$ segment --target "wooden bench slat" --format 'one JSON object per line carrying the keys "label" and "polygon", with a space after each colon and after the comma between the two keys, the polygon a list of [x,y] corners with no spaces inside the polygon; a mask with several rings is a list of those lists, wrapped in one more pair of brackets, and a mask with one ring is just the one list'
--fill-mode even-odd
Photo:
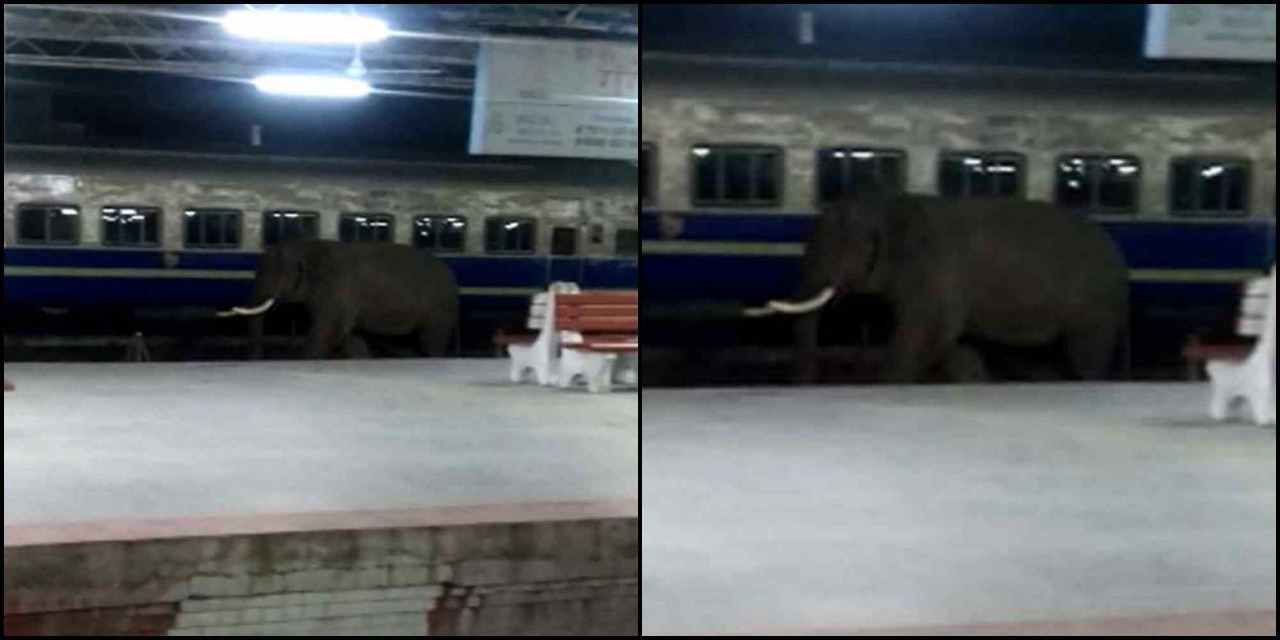
{"label": "wooden bench slat", "polygon": [[1188,360],[1196,361],[1219,360],[1245,360],[1253,350],[1253,345],[1231,344],[1199,344],[1197,345],[1190,345],[1183,350],[1183,357]]}
{"label": "wooden bench slat", "polygon": [[560,318],[601,317],[625,317],[638,315],[638,306],[613,305],[609,306],[599,305],[591,306],[557,306],[556,315]]}
{"label": "wooden bench slat", "polygon": [[638,317],[592,317],[566,320],[556,322],[561,330],[566,330],[584,332],[600,332],[631,333],[638,330]]}
{"label": "wooden bench slat", "polygon": [[623,305],[638,305],[638,293],[614,292],[603,293],[558,294],[555,299],[558,305],[612,305],[616,304]]}
{"label": "wooden bench slat", "polygon": [[589,342],[584,343],[564,345],[568,349],[602,352],[614,352],[619,353],[635,351],[639,348],[638,343],[596,343]]}

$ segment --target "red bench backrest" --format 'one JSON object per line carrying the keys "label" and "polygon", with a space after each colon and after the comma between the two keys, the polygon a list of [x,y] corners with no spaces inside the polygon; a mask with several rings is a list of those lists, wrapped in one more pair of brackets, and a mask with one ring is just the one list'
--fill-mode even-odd
{"label": "red bench backrest", "polygon": [[638,330],[638,292],[587,292],[575,294],[556,294],[556,328],[560,330],[575,331],[584,334],[635,335]]}

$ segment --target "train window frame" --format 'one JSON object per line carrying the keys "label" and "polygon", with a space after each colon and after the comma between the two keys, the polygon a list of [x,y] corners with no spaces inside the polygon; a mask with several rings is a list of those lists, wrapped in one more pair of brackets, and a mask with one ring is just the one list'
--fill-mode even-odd
{"label": "train window frame", "polygon": [[[726,143],[722,144],[700,143],[690,145],[688,154],[690,202],[696,207],[725,208],[779,208],[785,201],[785,192],[787,172],[786,151],[781,145]],[[730,155],[749,155],[754,158],[769,154],[776,156],[776,172],[773,199],[754,198],[739,200],[725,198],[726,186],[726,160],[720,160],[718,167],[716,198],[701,198],[698,189],[698,163],[691,158],[720,153],[721,158]],[[749,184],[754,196],[757,189],[755,178],[757,174],[757,163],[754,159],[751,163]],[[699,151],[706,152],[700,156]]]}
{"label": "train window frame", "polygon": [[[82,210],[80,205],[39,202],[20,203],[15,207],[14,222],[15,226],[14,233],[16,244],[26,246],[80,246],[82,236]],[[35,210],[42,211],[45,215],[43,221],[44,239],[32,239],[24,238],[22,234],[22,213]],[[72,237],[68,240],[59,240],[53,239],[52,214],[55,209],[59,215],[75,216],[78,220],[72,227]],[[67,214],[66,211],[74,209],[75,214]]]}
{"label": "train window frame", "polygon": [[[905,193],[908,183],[909,155],[906,149],[865,145],[833,145],[816,149],[814,157],[814,202],[816,206],[821,207],[849,197],[848,186],[852,176],[850,172],[851,163],[843,161],[842,184],[842,194],[835,200],[824,199],[822,185],[822,160],[825,155],[842,152],[846,154],[869,153],[887,157],[892,156],[896,157],[899,163],[899,173],[895,193]],[[876,167],[877,179],[883,172],[882,165],[878,161]]]}
{"label": "train window frame", "polygon": [[[1171,217],[1194,218],[1239,219],[1251,217],[1253,208],[1251,201],[1253,194],[1254,166],[1250,159],[1238,156],[1212,155],[1199,156],[1193,155],[1173,157],[1169,162],[1167,186],[1168,210]],[[1241,196],[1243,208],[1239,210],[1219,209],[1204,209],[1202,205],[1198,180],[1195,192],[1196,207],[1192,209],[1181,209],[1177,207],[1177,194],[1176,165],[1186,162],[1193,163],[1193,173],[1202,173],[1204,164],[1226,164],[1237,165],[1244,169],[1245,175]]]}
{"label": "train window frame", "polygon": [[[638,228],[619,228],[615,229],[614,238],[614,255],[622,257],[634,257],[639,256],[641,247],[640,232]],[[630,234],[634,236],[634,251],[623,252],[622,248],[623,246],[622,238],[623,234]]]}
{"label": "train window frame", "polygon": [[[393,214],[382,212],[350,212],[340,214],[338,218],[337,237],[338,241],[347,244],[396,244],[396,218]],[[364,229],[367,233],[371,229],[371,223],[362,227],[356,227],[356,239],[348,239],[343,237],[344,223],[348,221],[359,222],[363,219],[369,219],[370,223],[375,219],[386,222],[387,236],[386,240],[366,239],[359,238],[360,230]]]}
{"label": "train window frame", "polygon": [[656,172],[658,165],[658,145],[648,142],[642,142],[638,164],[638,179],[640,186],[640,201],[641,207],[649,208],[656,206],[658,199],[655,188],[656,182]]}
{"label": "train window frame", "polygon": [[[159,247],[164,244],[165,219],[163,207],[143,205],[117,204],[101,206],[99,210],[101,232],[100,243],[103,247],[148,249]],[[107,218],[109,211],[118,211],[125,215],[127,210],[134,210],[136,215],[141,212],[154,213],[155,225],[155,241],[145,241],[145,226],[143,233],[144,239],[138,242],[128,242],[117,237],[114,241],[110,240],[108,230],[115,221]]]}
{"label": "train window frame", "polygon": [[[1028,167],[1026,154],[1020,152],[1003,150],[963,150],[953,151],[949,150],[940,152],[937,159],[937,169],[935,175],[935,191],[939,197],[952,200],[959,200],[979,198],[1017,199],[1025,199],[1027,191],[1027,181]],[[966,181],[965,193],[959,196],[946,194],[943,188],[947,161],[951,159],[958,159],[962,161],[975,157],[981,158],[984,165],[998,159],[1004,160],[1011,159],[1016,163],[1018,170],[1018,177],[1016,192],[1010,196],[988,195],[976,196],[972,194],[971,182]]]}
{"label": "train window frame", "polygon": [[[438,254],[466,254],[468,243],[468,232],[470,228],[469,220],[465,216],[449,214],[428,214],[415,216],[413,220],[414,230],[411,236],[411,243],[414,248]],[[442,246],[443,235],[439,231],[439,226],[447,223],[451,224],[458,221],[462,222],[461,244],[456,248]],[[430,221],[432,226],[434,235],[432,246],[424,246],[419,243],[420,236],[417,230],[423,221]]]}
{"label": "train window frame", "polygon": [[[275,246],[292,241],[304,241],[321,239],[321,225],[322,217],[319,211],[297,208],[275,208],[262,211],[261,246],[265,248]],[[302,219],[308,219],[314,222],[311,226],[314,232],[310,237],[285,238],[279,239],[274,242],[268,242],[267,235],[271,218],[278,216],[283,216],[287,218],[290,214]]]}
{"label": "train window frame", "polygon": [[[538,219],[532,216],[510,215],[496,215],[485,218],[484,239],[484,245],[485,253],[491,255],[536,255],[540,243],[538,242],[539,225]],[[530,249],[510,249],[494,248],[492,242],[492,229],[494,225],[506,225],[512,223],[527,223],[533,226],[529,235]]]}
{"label": "train window frame", "polygon": [[[580,227],[562,226],[552,226],[549,252],[552,257],[574,257],[580,254],[579,246],[582,233]],[[560,242],[558,236],[562,238],[571,238],[570,252],[559,251],[564,247],[558,247],[556,243]]]}
{"label": "train window frame", "polygon": [[[1140,213],[1142,206],[1142,187],[1146,167],[1138,156],[1122,153],[1081,152],[1060,154],[1055,160],[1053,186],[1053,201],[1056,205],[1084,215],[1116,216],[1135,216]],[[1099,163],[1120,160],[1126,161],[1137,167],[1137,176],[1133,182],[1134,186],[1132,204],[1128,207],[1114,207],[1104,206],[1101,202],[1102,179],[1091,171],[1087,177],[1090,183],[1089,204],[1084,207],[1074,207],[1063,203],[1059,190],[1059,179],[1062,175],[1061,166],[1072,160],[1083,160],[1089,167]]]}
{"label": "train window frame", "polygon": [[[243,247],[244,237],[244,210],[228,207],[188,207],[183,210],[183,247],[189,249],[212,250],[237,250]],[[234,243],[228,242],[213,243],[208,241],[206,237],[195,243],[190,242],[189,237],[190,226],[193,221],[202,217],[204,215],[217,216],[223,218],[233,218],[236,231],[236,239]],[[207,226],[201,229],[207,233]]]}

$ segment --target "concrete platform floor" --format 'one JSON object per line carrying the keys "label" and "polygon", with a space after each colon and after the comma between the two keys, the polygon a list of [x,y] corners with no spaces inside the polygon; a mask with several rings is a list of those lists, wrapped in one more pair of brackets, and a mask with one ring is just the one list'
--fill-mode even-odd
{"label": "concrete platform floor", "polygon": [[966,632],[1163,632],[1197,619],[1214,632],[1276,633],[1276,434],[1274,428],[1212,423],[1206,417],[1208,387],[1198,384],[1113,384],[956,387],[697,390],[645,390],[642,399],[642,620],[645,634],[860,632],[897,629]]}
{"label": "concrete platform floor", "polygon": [[637,392],[598,394],[507,383],[505,362],[495,359],[166,364],[5,364],[5,374],[18,388],[4,397],[4,525],[11,526],[51,525],[99,520],[154,519],[336,511],[409,509],[534,502],[635,500],[638,493]]}

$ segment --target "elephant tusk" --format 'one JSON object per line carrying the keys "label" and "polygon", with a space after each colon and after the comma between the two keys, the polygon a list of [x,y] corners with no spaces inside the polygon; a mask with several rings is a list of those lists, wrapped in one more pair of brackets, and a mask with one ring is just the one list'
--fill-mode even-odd
{"label": "elephant tusk", "polygon": [[218,312],[217,317],[253,316],[262,314],[269,310],[275,303],[275,299],[271,298],[259,306],[250,308],[235,307],[227,311]]}
{"label": "elephant tusk", "polygon": [[810,300],[798,302],[780,301],[771,301],[768,306],[772,309],[778,312],[790,314],[806,314],[818,310],[826,304],[833,298],[835,291],[833,287],[827,287],[816,296]]}
{"label": "elephant tusk", "polygon": [[742,312],[745,317],[754,318],[765,317],[777,314],[779,311],[769,306],[765,306],[763,307],[744,308]]}

